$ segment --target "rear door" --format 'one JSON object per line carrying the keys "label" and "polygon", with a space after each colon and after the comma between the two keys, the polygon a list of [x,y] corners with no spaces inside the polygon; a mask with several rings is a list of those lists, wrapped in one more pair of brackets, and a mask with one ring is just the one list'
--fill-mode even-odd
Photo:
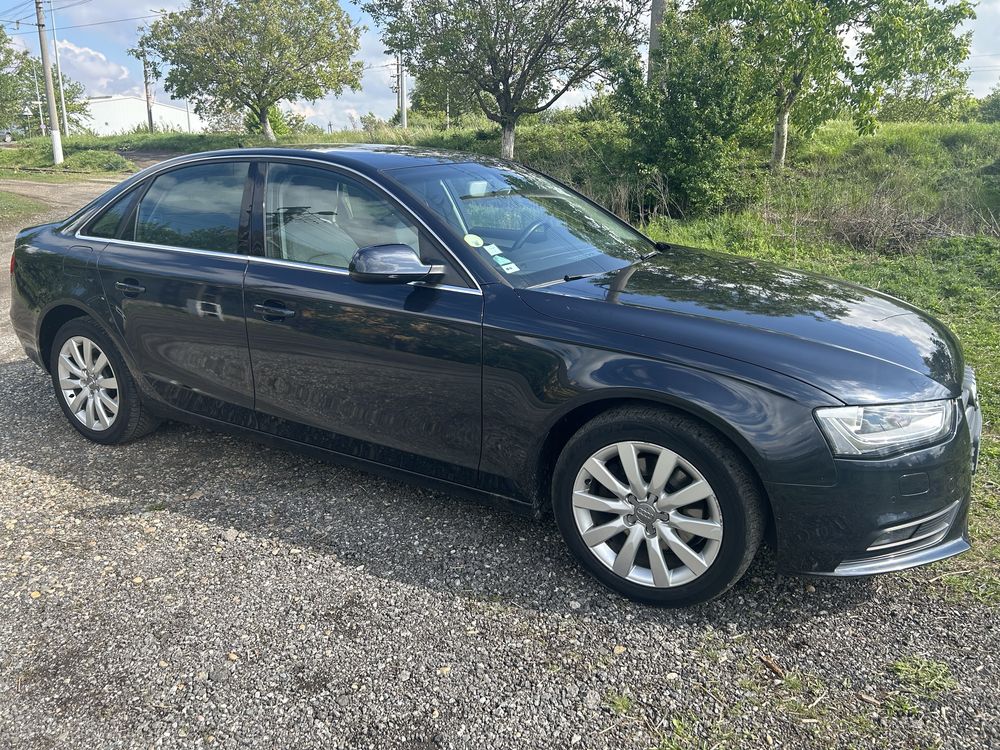
{"label": "rear door", "polygon": [[[473,484],[477,476],[481,439],[482,294],[456,268],[448,253],[418,225],[406,210],[367,180],[317,166],[290,162],[269,163],[255,205],[261,216],[245,285],[247,320],[260,429],[349,455],[464,484]],[[449,267],[443,283],[437,285],[360,283],[350,278],[347,268],[352,256],[361,245],[404,243],[419,251],[424,261]]]}
{"label": "rear door", "polygon": [[164,401],[182,410],[246,426],[253,426],[253,383],[246,337],[242,286],[248,260],[249,205],[251,192],[250,161],[228,159],[199,162],[174,168],[155,177],[123,200],[131,200],[133,204],[99,256],[98,271],[116,323],[145,381]]}

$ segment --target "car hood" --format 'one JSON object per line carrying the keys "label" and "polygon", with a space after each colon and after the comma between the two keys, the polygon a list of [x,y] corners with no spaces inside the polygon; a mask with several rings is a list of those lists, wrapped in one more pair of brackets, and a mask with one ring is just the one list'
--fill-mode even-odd
{"label": "car hood", "polygon": [[648,260],[617,271],[519,292],[523,300],[539,313],[585,325],[647,337],[748,362],[804,381],[848,403],[860,404],[954,397],[960,395],[964,365],[961,349],[953,334],[938,320],[897,299],[855,285],[746,258],[698,249],[673,246]]}

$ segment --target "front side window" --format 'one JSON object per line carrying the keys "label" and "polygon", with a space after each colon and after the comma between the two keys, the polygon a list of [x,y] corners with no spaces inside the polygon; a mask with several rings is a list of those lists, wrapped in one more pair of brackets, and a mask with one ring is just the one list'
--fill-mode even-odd
{"label": "front side window", "polygon": [[420,235],[414,223],[386,200],[367,188],[332,171],[294,164],[273,163],[268,166],[264,206],[265,224],[265,248],[267,257],[346,269],[358,248],[383,244],[405,244],[420,252]]}
{"label": "front side window", "polygon": [[249,163],[245,162],[216,162],[179,168],[156,177],[140,202],[137,213],[134,237],[136,241],[169,246],[232,253],[238,252],[238,234]]}
{"label": "front side window", "polygon": [[526,287],[557,280],[569,275],[602,273],[625,266],[656,250],[651,241],[629,226],[571,191],[538,174],[512,166],[494,167],[476,163],[449,163],[389,170],[387,174],[441,217],[469,247],[490,262],[516,286]]}

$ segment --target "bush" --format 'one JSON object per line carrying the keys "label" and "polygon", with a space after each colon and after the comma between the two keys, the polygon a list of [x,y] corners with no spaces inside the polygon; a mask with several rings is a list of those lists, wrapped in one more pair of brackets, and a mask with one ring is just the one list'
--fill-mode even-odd
{"label": "bush", "polygon": [[638,57],[630,54],[615,65],[616,89],[612,100],[630,135],[632,156],[648,179],[639,213],[665,209],[679,215],[702,214],[749,201],[759,180],[742,143],[758,141],[765,117],[753,81],[753,71],[746,47],[739,42],[736,30],[728,24],[713,22],[696,8],[681,9],[679,5],[669,5],[665,13],[661,30],[661,47],[651,58],[652,80],[648,84]]}

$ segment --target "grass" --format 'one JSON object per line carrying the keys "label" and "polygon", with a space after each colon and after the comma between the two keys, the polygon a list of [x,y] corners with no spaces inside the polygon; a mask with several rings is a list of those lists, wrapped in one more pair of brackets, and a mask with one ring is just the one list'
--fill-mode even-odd
{"label": "grass", "polygon": [[614,714],[621,715],[627,714],[631,709],[633,705],[632,699],[627,696],[618,694],[612,694],[608,696],[607,703],[609,708]]}
{"label": "grass", "polygon": [[136,165],[110,148],[82,148],[69,144],[64,146],[64,162],[57,167],[53,167],[49,141],[38,138],[20,142],[16,147],[0,149],[0,171],[9,172],[30,171],[42,169],[52,170],[56,173],[62,172],[73,173],[109,173],[118,174],[134,171]]}
{"label": "grass", "polygon": [[0,224],[6,224],[17,223],[20,219],[41,213],[46,209],[46,205],[12,193],[0,191]]}
{"label": "grass", "polygon": [[919,697],[930,699],[936,698],[943,693],[953,690],[958,686],[956,680],[952,677],[948,666],[944,663],[918,657],[908,657],[895,662],[890,666],[893,672],[907,691]]}

